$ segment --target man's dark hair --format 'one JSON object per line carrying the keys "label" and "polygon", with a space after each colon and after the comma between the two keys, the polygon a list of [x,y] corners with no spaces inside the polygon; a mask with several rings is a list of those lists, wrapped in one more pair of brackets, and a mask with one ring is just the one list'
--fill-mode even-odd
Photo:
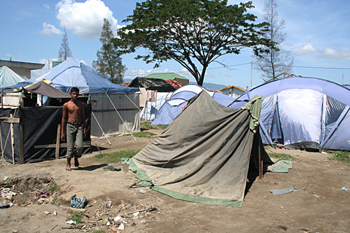
{"label": "man's dark hair", "polygon": [[74,92],[78,92],[79,94],[79,89],[76,87],[72,87],[70,91],[70,93]]}

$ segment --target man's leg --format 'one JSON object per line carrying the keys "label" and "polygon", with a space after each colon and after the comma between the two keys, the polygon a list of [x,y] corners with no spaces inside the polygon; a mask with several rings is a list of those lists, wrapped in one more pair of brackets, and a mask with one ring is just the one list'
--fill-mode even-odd
{"label": "man's leg", "polygon": [[75,162],[75,166],[78,167],[79,165],[78,157],[79,158],[80,158],[82,154],[83,150],[83,126],[79,126],[81,127],[78,127],[78,130],[76,136],[76,147]]}
{"label": "man's leg", "polygon": [[74,143],[76,133],[74,127],[75,129],[75,127],[69,124],[67,124],[67,131],[66,135],[67,141],[67,165],[66,170],[71,171],[71,158],[73,157]]}

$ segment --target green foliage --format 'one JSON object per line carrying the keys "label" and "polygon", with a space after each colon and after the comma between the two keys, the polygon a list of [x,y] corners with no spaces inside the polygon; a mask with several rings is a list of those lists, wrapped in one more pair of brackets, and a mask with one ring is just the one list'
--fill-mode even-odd
{"label": "green foliage", "polygon": [[121,150],[110,153],[98,154],[94,156],[97,160],[103,163],[117,163],[121,161],[121,158],[125,158],[132,157],[137,154],[140,150],[141,149],[129,149],[127,150]]}
{"label": "green foliage", "polygon": [[343,163],[350,163],[350,156],[349,158],[350,152],[346,151],[335,151],[333,155],[327,159],[331,160],[335,160]]}
{"label": "green foliage", "polygon": [[[267,51],[260,46],[265,45],[270,47],[274,45],[272,41],[261,36],[268,30],[268,23],[261,23],[255,24],[256,16],[246,11],[254,7],[251,2],[229,5],[227,0],[148,0],[141,3],[136,3],[136,7],[132,15],[122,22],[129,23],[127,26],[123,27],[118,30],[118,37],[112,40],[120,55],[130,53],[134,53],[136,49],[141,47],[146,49],[150,52],[135,57],[135,59],[142,59],[147,63],[155,63],[154,68],[159,67],[160,63],[171,59],[176,61],[191,73],[199,85],[203,84],[205,74],[207,69],[210,64],[220,57],[227,54],[239,54],[244,47],[249,47],[253,49],[256,54]],[[197,63],[202,67],[197,67]]]}
{"label": "green foliage", "polygon": [[66,221],[67,221],[71,220],[76,222],[77,223],[81,223],[82,219],[83,219],[83,215],[80,213],[76,213],[74,212],[71,216],[66,219]]}
{"label": "green foliage", "polygon": [[295,160],[296,158],[290,155],[279,153],[269,153],[269,156],[275,158],[286,160]]}
{"label": "green foliage", "polygon": [[97,51],[97,61],[93,61],[93,67],[102,75],[108,78],[112,82],[118,84],[122,84],[124,75],[126,70],[126,66],[122,64],[122,59],[117,53],[112,42],[110,41],[113,37],[113,33],[111,29],[111,25],[107,19],[104,19],[104,23],[102,29],[100,41],[101,41],[102,45],[101,49]]}

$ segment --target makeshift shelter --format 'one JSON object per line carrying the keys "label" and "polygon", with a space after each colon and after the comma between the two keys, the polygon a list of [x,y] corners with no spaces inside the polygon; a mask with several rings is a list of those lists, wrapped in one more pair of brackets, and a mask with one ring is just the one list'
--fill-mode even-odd
{"label": "makeshift shelter", "polygon": [[128,85],[128,87],[144,88],[147,90],[154,90],[158,92],[171,92],[175,90],[175,88],[167,82],[164,80],[160,79],[148,78],[141,77],[137,77],[131,81]]}
{"label": "makeshift shelter", "polygon": [[[21,101],[16,108],[0,108],[0,115],[1,124],[0,133],[1,154],[7,162],[16,163],[24,163],[33,162],[64,157],[66,153],[66,143],[60,143],[60,127],[62,116],[62,107],[47,106],[43,107],[23,107],[23,102]],[[17,90],[22,96],[24,92],[29,92],[32,94],[38,94],[47,96],[53,98],[70,98],[69,94],[62,92],[43,82],[39,82],[32,85]],[[90,121],[91,105],[85,104],[85,116],[87,128],[86,131],[87,135],[90,135]],[[84,153],[90,152],[90,137],[84,138]]]}
{"label": "makeshift shelter", "polygon": [[315,78],[297,77],[290,77],[269,82],[253,88],[236,100],[230,107],[237,108],[244,105],[253,95],[260,95],[264,97],[262,105],[260,121],[260,133],[263,140],[264,144],[271,144],[275,142],[283,143],[287,149],[302,149],[321,150],[322,148],[338,150],[345,150],[350,151],[350,145],[349,141],[350,135],[350,116],[349,112],[350,106],[350,90],[345,87],[330,81]]}
{"label": "makeshift shelter", "polygon": [[[185,110],[175,119],[169,127],[165,130],[151,143],[131,159],[130,168],[137,172],[137,178],[144,180],[152,189],[178,199],[195,202],[219,205],[240,207],[242,205],[247,181],[248,171],[259,170],[260,160],[267,164],[273,164],[262,146],[257,128],[262,98],[256,98],[241,109],[234,109],[226,107],[216,102],[205,90],[192,99]],[[259,161],[259,150],[261,155]]]}
{"label": "makeshift shelter", "polygon": [[231,85],[232,86],[229,86],[219,91],[223,94],[230,96],[234,98],[237,98],[245,92],[245,90],[241,88]]}
{"label": "makeshift shelter", "polygon": [[173,80],[178,82],[182,84],[183,85],[188,85],[190,80],[182,76],[172,72],[164,72],[162,73],[153,73],[146,76],[144,77],[147,78],[162,79]]}
{"label": "makeshift shelter", "polygon": [[6,87],[14,85],[18,83],[19,82],[25,81],[26,79],[20,76],[13,71],[9,68],[7,66],[4,66],[0,67],[0,88],[6,88]]}
{"label": "makeshift shelter", "polygon": [[110,134],[125,133],[135,132],[140,130],[139,111],[139,99],[138,88],[128,88],[112,83],[107,79],[85,64],[73,58],[70,58],[37,78],[33,78],[13,86],[14,88],[18,87],[22,87],[32,83],[35,83],[44,79],[52,81],[52,86],[64,92],[69,93],[72,87],[78,87],[80,91],[80,94],[87,96],[92,105],[92,110],[91,135],[98,137]]}
{"label": "makeshift shelter", "polygon": [[167,125],[171,123],[183,110],[187,104],[188,101],[199,93],[204,90],[206,92],[215,100],[219,103],[226,106],[234,101],[234,98],[215,92],[209,92],[204,88],[200,86],[194,85],[186,85],[173,92],[169,99],[165,102],[157,112],[156,116],[151,125],[159,125],[157,124]]}

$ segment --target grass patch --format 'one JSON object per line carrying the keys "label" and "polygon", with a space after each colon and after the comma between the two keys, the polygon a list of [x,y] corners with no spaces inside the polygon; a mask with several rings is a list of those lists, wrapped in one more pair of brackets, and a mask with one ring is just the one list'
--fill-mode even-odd
{"label": "grass patch", "polygon": [[140,124],[140,128],[149,129],[159,129],[159,128],[163,130],[164,129],[168,127],[168,125],[151,125],[152,121],[142,121]]}
{"label": "grass patch", "polygon": [[275,158],[286,160],[295,160],[296,158],[292,156],[287,154],[277,153],[269,153],[269,156]]}
{"label": "grass patch", "polygon": [[[151,132],[143,131],[142,131],[140,132],[133,133],[133,136],[138,137],[145,137],[150,138],[154,136],[155,136],[157,135]],[[123,136],[129,136],[132,134],[126,134]]]}
{"label": "grass patch", "polygon": [[333,155],[327,159],[331,160],[335,160],[343,163],[350,163],[350,156],[349,158],[350,152],[346,151],[335,151]]}
{"label": "grass patch", "polygon": [[151,129],[156,129],[156,127],[151,125],[152,122],[150,121],[142,121],[140,124],[140,128]]}
{"label": "grass patch", "polygon": [[94,230],[93,233],[104,233],[106,232],[100,229],[97,230]]}
{"label": "grass patch", "polygon": [[50,192],[52,193],[56,191],[58,191],[56,192],[60,191],[60,188],[55,184],[53,184],[51,188],[50,186]]}
{"label": "grass patch", "polygon": [[110,153],[98,154],[94,156],[97,160],[103,163],[117,163],[121,161],[121,158],[128,157],[132,157],[138,153],[141,149],[130,149],[126,150],[121,150]]}
{"label": "grass patch", "polygon": [[20,219],[25,220],[26,218],[26,216],[24,216]]}
{"label": "grass patch", "polygon": [[71,220],[76,222],[77,223],[81,223],[81,221],[83,217],[84,216],[80,213],[73,213],[71,216],[66,219],[66,221],[67,221]]}

